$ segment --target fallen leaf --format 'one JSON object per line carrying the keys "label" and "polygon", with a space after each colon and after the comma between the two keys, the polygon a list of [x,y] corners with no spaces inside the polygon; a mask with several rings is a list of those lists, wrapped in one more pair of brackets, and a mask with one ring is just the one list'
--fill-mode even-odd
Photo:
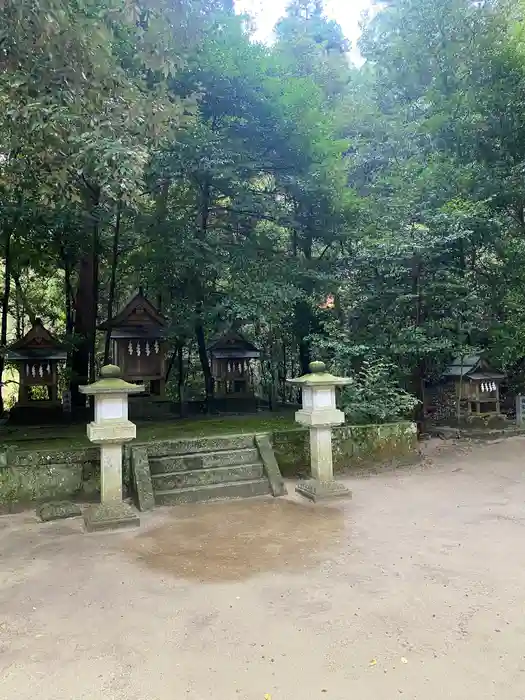
{"label": "fallen leaf", "polygon": [[271,700],[271,694],[268,694],[268,693],[264,695],[264,700]]}
{"label": "fallen leaf", "polygon": [[377,665],[377,661],[375,658],[373,659],[369,662],[369,666],[373,666]]}

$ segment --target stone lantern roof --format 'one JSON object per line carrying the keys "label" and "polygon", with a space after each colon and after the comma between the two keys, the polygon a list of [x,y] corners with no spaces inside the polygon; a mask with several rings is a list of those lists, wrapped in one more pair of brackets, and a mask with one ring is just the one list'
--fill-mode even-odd
{"label": "stone lantern roof", "polygon": [[298,378],[291,379],[287,379],[287,382],[293,385],[312,387],[333,386],[344,386],[352,383],[352,379],[345,377],[337,377],[326,371],[326,367],[325,363],[318,361],[314,361],[309,364],[309,373],[305,374]]}
{"label": "stone lantern roof", "polygon": [[121,371],[119,367],[115,365],[106,365],[100,369],[100,378],[95,382],[89,385],[80,386],[79,389],[81,393],[88,395],[94,395],[116,393],[126,394],[139,393],[145,391],[143,386],[127,382],[121,378]]}

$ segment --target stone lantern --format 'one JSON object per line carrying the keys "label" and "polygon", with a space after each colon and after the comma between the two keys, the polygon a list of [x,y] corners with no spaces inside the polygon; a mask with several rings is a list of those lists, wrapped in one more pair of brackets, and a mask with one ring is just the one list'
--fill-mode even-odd
{"label": "stone lantern", "polygon": [[313,362],[309,364],[310,373],[299,378],[286,380],[291,384],[301,387],[302,393],[302,407],[295,415],[296,421],[302,425],[309,427],[310,435],[311,469],[312,478],[296,487],[297,492],[314,501],[324,498],[342,497],[352,495],[344,485],[334,480],[333,473],[332,440],[332,427],[343,424],[345,419],[344,413],[336,408],[336,388],[351,384],[352,379],[334,376],[327,372],[324,362]]}
{"label": "stone lantern", "polygon": [[88,531],[107,529],[139,524],[139,519],[135,510],[130,506],[122,501],[122,466],[123,444],[136,438],[136,425],[128,420],[128,398],[130,394],[142,392],[144,388],[122,380],[120,367],[108,364],[101,369],[99,380],[90,385],[80,387],[81,393],[94,396],[94,419],[87,427],[87,434],[90,441],[101,446],[101,504],[87,510],[85,516],[85,524]]}

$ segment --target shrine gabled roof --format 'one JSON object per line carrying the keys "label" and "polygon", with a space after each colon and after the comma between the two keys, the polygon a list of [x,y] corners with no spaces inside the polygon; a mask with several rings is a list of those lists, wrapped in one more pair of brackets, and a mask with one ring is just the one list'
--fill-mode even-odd
{"label": "shrine gabled roof", "polygon": [[43,325],[41,319],[36,319],[32,327],[24,336],[7,347],[5,354],[5,359],[9,361],[29,359],[42,360],[62,360],[67,358],[67,353],[64,347]]}
{"label": "shrine gabled roof", "polygon": [[484,371],[486,372],[477,371],[469,374],[468,377],[474,380],[486,380],[503,379],[507,376],[503,373],[490,370],[492,371]]}
{"label": "shrine gabled roof", "polygon": [[444,373],[445,376],[465,376],[469,373],[474,371],[480,366],[480,356],[477,355],[473,356],[468,356],[455,358],[451,365],[448,366]]}
{"label": "shrine gabled roof", "polygon": [[141,291],[137,291],[133,296],[118,313],[98,326],[98,330],[105,330],[110,329],[115,332],[118,329],[136,329],[149,327],[164,328],[166,325],[166,318],[145,296]]}
{"label": "shrine gabled roof", "polygon": [[209,346],[210,353],[216,357],[260,357],[260,350],[250,341],[246,339],[243,335],[235,331],[231,330],[214,339]]}
{"label": "shrine gabled roof", "polygon": [[470,355],[472,356],[457,357],[445,371],[443,376],[450,377],[469,377],[473,379],[503,379],[506,375],[490,368],[480,355]]}
{"label": "shrine gabled roof", "polygon": [[59,350],[47,349],[49,350],[35,348],[36,349],[7,350],[5,354],[5,359],[10,362],[19,361],[24,361],[28,360],[33,361],[44,361],[48,360],[59,361],[67,360],[67,352],[64,350]]}

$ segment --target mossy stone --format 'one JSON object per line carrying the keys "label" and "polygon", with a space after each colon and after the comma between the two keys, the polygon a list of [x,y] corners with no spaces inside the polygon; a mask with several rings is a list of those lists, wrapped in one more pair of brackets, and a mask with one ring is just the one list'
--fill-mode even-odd
{"label": "mossy stone", "polygon": [[70,501],[61,501],[59,502],[51,502],[43,504],[37,508],[37,514],[43,522],[54,520],[80,516],[82,511],[79,505]]}

